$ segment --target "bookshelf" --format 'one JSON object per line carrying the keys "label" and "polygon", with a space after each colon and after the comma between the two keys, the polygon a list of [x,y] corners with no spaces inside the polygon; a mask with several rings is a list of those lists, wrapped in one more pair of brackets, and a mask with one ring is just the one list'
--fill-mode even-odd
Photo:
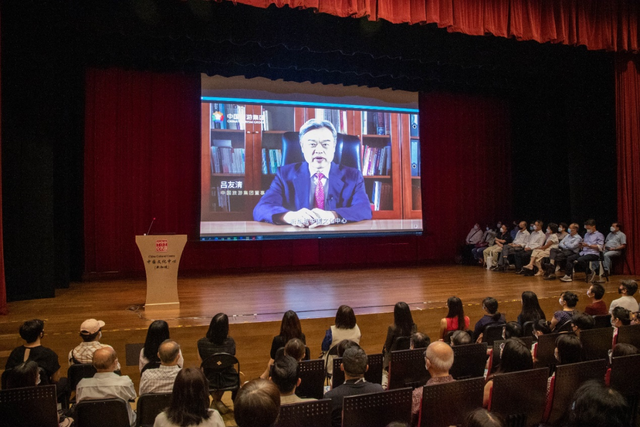
{"label": "bookshelf", "polygon": [[359,136],[362,146],[361,159],[366,191],[372,205],[373,219],[416,219],[421,217],[421,203],[419,165],[419,138],[417,134],[417,115],[412,119],[409,114],[386,113],[367,111],[293,107],[289,106],[221,104],[204,102],[201,109],[202,137],[201,165],[202,169],[201,197],[203,221],[252,220],[252,210],[264,192],[268,189],[281,162],[282,136],[284,132],[297,131],[309,119],[319,117],[331,121],[339,132]]}

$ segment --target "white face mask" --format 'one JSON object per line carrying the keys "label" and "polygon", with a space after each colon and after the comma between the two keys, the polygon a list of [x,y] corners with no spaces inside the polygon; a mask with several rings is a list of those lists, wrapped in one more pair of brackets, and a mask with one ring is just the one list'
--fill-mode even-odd
{"label": "white face mask", "polygon": [[486,227],[486,231],[489,231],[490,229],[490,227]]}
{"label": "white face mask", "polygon": [[558,231],[561,232],[564,230],[563,227],[559,226],[561,227],[558,227]]}
{"label": "white face mask", "polygon": [[610,227],[610,231],[613,232],[615,232],[615,227],[611,226],[613,227]]}
{"label": "white face mask", "polygon": [[547,233],[550,234],[551,234],[551,230],[549,229],[547,229]]}

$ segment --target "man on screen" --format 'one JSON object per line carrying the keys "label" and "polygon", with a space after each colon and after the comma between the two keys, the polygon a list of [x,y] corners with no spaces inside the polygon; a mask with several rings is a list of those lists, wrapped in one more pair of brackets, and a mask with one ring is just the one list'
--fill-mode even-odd
{"label": "man on screen", "polygon": [[270,187],[262,197],[254,209],[253,214],[254,220],[278,224],[289,224],[294,226],[311,228],[339,223],[371,219],[372,215],[370,202],[366,193],[362,173],[357,169],[333,163],[337,139],[337,134],[333,125],[328,121],[317,119],[310,119],[300,128],[299,137],[301,148],[305,161],[280,167]]}

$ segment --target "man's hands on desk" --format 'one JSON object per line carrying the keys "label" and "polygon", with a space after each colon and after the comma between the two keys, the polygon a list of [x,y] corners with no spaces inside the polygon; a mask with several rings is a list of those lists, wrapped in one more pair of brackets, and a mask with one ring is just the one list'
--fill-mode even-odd
{"label": "man's hands on desk", "polygon": [[332,225],[342,223],[346,223],[345,219],[339,217],[337,213],[333,211],[328,211],[316,208],[312,209],[303,208],[297,211],[289,211],[281,217],[281,221],[296,227],[309,228],[316,228],[316,227]]}

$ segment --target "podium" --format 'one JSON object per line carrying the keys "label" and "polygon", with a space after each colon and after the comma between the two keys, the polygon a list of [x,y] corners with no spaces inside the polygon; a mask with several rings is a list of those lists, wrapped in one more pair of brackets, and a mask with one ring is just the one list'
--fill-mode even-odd
{"label": "podium", "polygon": [[145,308],[179,308],[179,303],[177,284],[178,270],[181,256],[187,240],[187,235],[138,235],[135,239],[143,260],[145,267],[147,282],[147,288]]}

